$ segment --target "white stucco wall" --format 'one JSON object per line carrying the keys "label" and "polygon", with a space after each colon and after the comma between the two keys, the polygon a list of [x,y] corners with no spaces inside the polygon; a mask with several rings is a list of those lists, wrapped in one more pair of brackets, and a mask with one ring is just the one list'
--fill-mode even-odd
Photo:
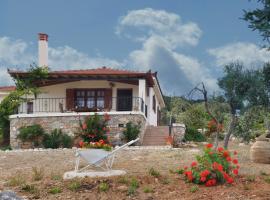
{"label": "white stucco wall", "polygon": [[[157,97],[155,93],[153,88],[151,86],[149,89],[149,96],[146,95],[146,99],[145,101],[148,108],[148,113],[147,120],[149,124],[149,125],[156,126],[157,126],[157,120],[158,110],[158,106],[160,109],[161,105],[160,107],[161,104],[157,98]],[[153,107],[153,95],[155,95],[156,103],[156,112],[154,112]]]}
{"label": "white stucco wall", "polygon": [[7,96],[8,96],[9,92],[0,92],[0,104],[2,100]]}

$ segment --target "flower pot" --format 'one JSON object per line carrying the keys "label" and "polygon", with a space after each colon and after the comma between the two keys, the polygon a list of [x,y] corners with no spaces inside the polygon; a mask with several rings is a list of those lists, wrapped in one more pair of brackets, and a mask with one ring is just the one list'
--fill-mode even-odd
{"label": "flower pot", "polygon": [[256,142],[252,145],[250,153],[251,160],[254,162],[261,163],[270,164],[270,139],[265,137],[266,136],[262,136],[258,138]]}

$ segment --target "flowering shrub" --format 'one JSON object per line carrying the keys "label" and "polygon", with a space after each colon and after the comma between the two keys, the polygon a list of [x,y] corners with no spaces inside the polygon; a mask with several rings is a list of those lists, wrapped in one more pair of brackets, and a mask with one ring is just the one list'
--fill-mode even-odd
{"label": "flowering shrub", "polygon": [[107,144],[103,141],[105,140],[101,140],[97,142],[89,142],[89,143],[81,141],[79,142],[79,146],[82,148],[94,148],[108,150],[106,151],[110,151],[112,150],[112,146],[109,144]]}
{"label": "flowering shrub", "polygon": [[80,129],[79,136],[83,140],[79,142],[79,146],[81,147],[88,148],[107,148],[109,142],[108,141],[107,134],[109,133],[109,129],[107,126],[110,119],[110,117],[107,113],[103,116],[95,114],[96,115],[86,117],[83,123],[81,120],[79,121],[80,125]]}
{"label": "flowering shrub", "polygon": [[237,152],[232,153],[220,147],[216,150],[212,149],[213,145],[208,143],[205,147],[204,152],[202,156],[196,156],[197,161],[192,162],[190,167],[183,167],[185,169],[178,171],[184,173],[186,180],[197,184],[204,184],[207,186],[214,186],[218,183],[224,183],[226,182],[230,184],[234,183],[234,177],[238,175],[239,166],[238,161],[236,157],[237,156]]}
{"label": "flowering shrub", "polygon": [[208,131],[209,133],[218,132],[216,131],[223,132],[224,128],[222,124],[217,124],[217,122],[213,119],[209,121],[207,125]]}

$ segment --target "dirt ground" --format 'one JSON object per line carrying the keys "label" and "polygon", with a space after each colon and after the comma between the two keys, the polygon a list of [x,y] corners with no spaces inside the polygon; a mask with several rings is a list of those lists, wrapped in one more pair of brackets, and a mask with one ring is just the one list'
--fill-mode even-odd
{"label": "dirt ground", "polygon": [[[115,161],[114,169],[123,169],[128,172],[126,176],[121,177],[98,179],[92,179],[86,178],[82,180],[64,181],[61,178],[64,172],[73,170],[74,166],[74,156],[75,150],[70,149],[39,152],[0,152],[0,190],[14,190],[19,196],[23,196],[28,199],[148,199],[237,199],[270,199],[270,164],[257,164],[250,161],[249,155],[250,145],[241,146],[233,143],[229,150],[236,150],[239,152],[240,174],[233,185],[221,185],[209,188],[202,186],[197,187],[193,184],[186,184],[180,175],[170,173],[178,168],[190,164],[194,159],[194,155],[201,153],[201,147],[195,148],[173,149],[127,149],[118,154]],[[148,173],[150,168],[153,168],[161,174],[160,176],[152,176]],[[133,182],[137,182],[136,190],[129,189]],[[33,167],[42,172],[34,175]],[[105,189],[101,187],[105,185]]]}

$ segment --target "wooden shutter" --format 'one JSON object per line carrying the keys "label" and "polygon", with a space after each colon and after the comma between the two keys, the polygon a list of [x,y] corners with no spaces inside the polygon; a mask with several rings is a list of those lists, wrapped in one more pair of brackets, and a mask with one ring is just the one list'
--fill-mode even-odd
{"label": "wooden shutter", "polygon": [[71,111],[75,109],[75,102],[74,104],[75,100],[75,90],[73,89],[66,89],[66,109],[69,111]]}
{"label": "wooden shutter", "polygon": [[110,111],[112,107],[112,89],[105,89],[105,110]]}

